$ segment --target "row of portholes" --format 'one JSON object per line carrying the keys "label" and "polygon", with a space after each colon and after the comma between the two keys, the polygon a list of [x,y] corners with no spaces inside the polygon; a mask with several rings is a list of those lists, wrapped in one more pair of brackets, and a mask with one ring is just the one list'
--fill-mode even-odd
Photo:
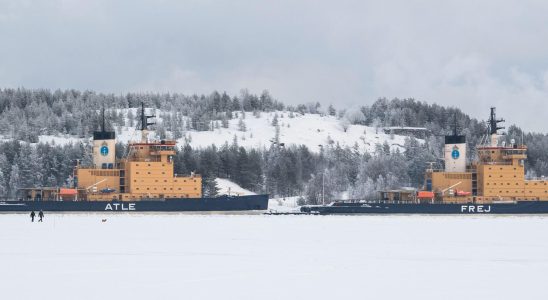
{"label": "row of portholes", "polygon": [[[518,194],[523,193],[525,192],[516,191],[513,193]],[[511,192],[509,190],[508,189],[506,192],[507,194]],[[532,191],[528,191],[532,194],[534,192]],[[503,191],[499,191],[499,193],[503,193]],[[546,194],[548,194],[548,191],[545,191]]]}
{"label": "row of portholes", "polygon": [[[148,167],[151,167],[151,164],[147,164]],[[164,165],[166,164],[162,164],[162,167],[166,166]],[[139,166],[138,162],[136,165],[137,166]]]}
{"label": "row of portholes", "polygon": [[[152,172],[147,172],[148,175],[152,174],[150,173]],[[165,175],[165,172],[162,172],[162,175]],[[137,170],[136,174],[140,174]]]}
{"label": "row of portholes", "polygon": [[[150,188],[146,188],[147,191],[151,189]],[[140,190],[140,188],[136,188],[136,190]],[[165,191],[167,191],[167,188],[164,188]],[[178,190],[183,190],[180,188],[178,188]],[[197,190],[196,186],[194,189],[195,190]],[[157,190],[157,188],[154,188],[154,190]],[[170,190],[173,190],[173,188],[170,188]]]}

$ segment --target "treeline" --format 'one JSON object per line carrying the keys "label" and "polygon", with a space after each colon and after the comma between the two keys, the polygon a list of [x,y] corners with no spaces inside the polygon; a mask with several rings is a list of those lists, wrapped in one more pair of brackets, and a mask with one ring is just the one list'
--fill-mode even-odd
{"label": "treeline", "polygon": [[[0,134],[6,137],[29,142],[38,142],[38,135],[48,135],[67,134],[82,137],[88,136],[95,130],[99,129],[101,122],[101,108],[107,108],[106,118],[107,126],[124,125],[123,115],[117,109],[140,107],[142,102],[147,107],[171,112],[175,117],[167,121],[166,129],[211,130],[213,125],[212,120],[221,120],[234,118],[232,113],[236,111],[269,111],[286,109],[285,105],[276,100],[266,91],[258,95],[251,94],[246,90],[242,90],[240,95],[231,97],[225,93],[214,92],[209,95],[193,95],[189,96],[180,94],[131,93],[120,95],[96,93],[91,91],[61,90],[51,91],[42,89],[38,90],[20,89],[0,89]],[[188,117],[188,124],[182,123],[182,116]],[[296,110],[298,108],[288,107],[288,109]]]}
{"label": "treeline", "polygon": [[17,141],[0,142],[0,197],[15,197],[17,189],[29,187],[50,186],[72,186],[71,177],[77,160],[87,163],[91,163],[91,153],[90,149],[81,143],[62,146],[39,143],[34,145],[28,143]]}

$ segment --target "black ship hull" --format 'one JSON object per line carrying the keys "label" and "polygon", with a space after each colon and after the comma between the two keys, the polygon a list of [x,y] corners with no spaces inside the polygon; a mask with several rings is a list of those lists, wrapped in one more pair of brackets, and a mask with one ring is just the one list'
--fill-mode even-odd
{"label": "black ship hull", "polygon": [[329,214],[548,214],[548,201],[522,201],[514,203],[503,203],[481,204],[470,203],[468,204],[406,204],[384,203],[335,203],[331,205],[310,205],[301,207],[301,211],[306,213]]}
{"label": "black ship hull", "polygon": [[80,212],[84,211],[97,212],[109,211],[130,212],[134,211],[143,212],[167,212],[190,211],[235,211],[266,210],[268,207],[268,195],[250,195],[248,196],[225,196],[213,198],[192,198],[149,200],[121,201],[0,201],[0,212],[10,211],[14,212],[29,211],[55,211]]}

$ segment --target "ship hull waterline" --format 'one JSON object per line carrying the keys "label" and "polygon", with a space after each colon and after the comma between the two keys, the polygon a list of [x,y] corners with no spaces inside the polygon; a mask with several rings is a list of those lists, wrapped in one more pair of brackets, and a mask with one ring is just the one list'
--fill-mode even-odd
{"label": "ship hull waterline", "polygon": [[264,210],[268,209],[268,195],[251,195],[247,196],[225,196],[213,198],[191,198],[169,199],[155,200],[115,201],[0,201],[0,212],[13,211],[11,212],[33,211],[37,211],[41,210],[45,211],[74,212],[84,211],[99,212],[107,211],[120,212],[175,212],[192,211],[196,212],[203,211],[241,211]]}
{"label": "ship hull waterline", "polygon": [[515,203],[502,203],[480,204],[475,203],[463,204],[404,204],[382,203],[373,203],[349,205],[319,205],[315,206],[311,205],[301,207],[301,211],[307,213],[316,213],[325,215],[330,214],[462,214],[544,214],[548,214],[548,201],[522,201]]}

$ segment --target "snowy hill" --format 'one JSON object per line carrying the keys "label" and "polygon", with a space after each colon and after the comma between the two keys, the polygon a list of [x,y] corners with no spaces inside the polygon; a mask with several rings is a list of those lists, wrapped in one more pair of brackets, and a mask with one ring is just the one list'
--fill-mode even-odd
{"label": "snowy hill", "polygon": [[[325,145],[338,143],[342,147],[349,147],[354,148],[360,152],[374,152],[377,144],[388,143],[393,151],[398,149],[402,150],[406,136],[385,133],[383,129],[360,125],[349,125],[343,126],[341,121],[335,117],[317,114],[306,114],[292,113],[285,111],[261,113],[256,117],[250,112],[243,113],[237,112],[238,117],[228,121],[228,128],[218,127],[211,131],[183,130],[183,137],[176,140],[179,146],[188,144],[195,148],[204,148],[213,144],[219,147],[226,143],[230,144],[236,139],[239,145],[248,148],[268,148],[275,140],[277,127],[279,129],[279,142],[285,145],[306,145],[310,151],[317,152]],[[116,125],[117,142],[125,143],[132,141],[140,140],[140,132],[134,127]],[[42,135],[38,137],[41,142],[47,142],[61,145],[86,139],[70,136],[54,136]],[[138,115],[137,109],[125,109],[120,110],[126,117],[125,124],[129,124],[127,113],[131,110],[134,116]],[[273,120],[277,116],[278,126],[273,126]],[[167,136],[172,138],[172,133],[167,129]],[[162,123],[162,119],[158,117],[155,122]],[[183,117],[184,122],[190,122],[189,118]],[[166,112],[156,111],[157,116]],[[245,131],[242,131],[241,123],[244,123]],[[153,132],[150,138],[157,138]]]}
{"label": "snowy hill", "polygon": [[[390,145],[392,150],[402,147],[406,137],[402,135],[392,135],[384,133],[382,129],[360,125],[349,125],[345,132],[340,120],[333,116],[324,116],[317,114],[302,114],[279,111],[277,112],[262,113],[258,116],[254,116],[252,112],[247,112],[242,117],[242,112],[238,112],[238,117],[228,121],[228,129],[219,126],[212,131],[199,131],[189,130],[183,132],[183,137],[177,140],[179,145],[189,144],[195,148],[202,148],[212,145],[221,146],[226,143],[232,144],[236,136],[238,144],[247,148],[269,147],[275,140],[276,128],[279,127],[279,142],[288,145],[306,145],[311,151],[318,152],[321,145],[333,144],[337,143],[343,147],[356,147],[361,152],[374,152],[376,144],[382,144],[386,142]],[[125,143],[140,139],[140,133],[133,127],[117,126],[117,140]],[[272,125],[275,116],[279,122],[277,127]],[[245,131],[240,130],[242,121],[245,125]],[[162,122],[162,118],[156,118],[158,123]],[[159,116],[162,112],[157,111],[155,115]],[[188,123],[189,119],[185,117],[184,121]],[[56,138],[56,143],[63,143]],[[172,134],[167,130],[168,137]],[[127,110],[121,110],[127,114]],[[132,114],[137,115],[136,110]],[[40,138],[46,140],[46,136]]]}
{"label": "snowy hill", "polygon": [[[338,119],[331,116],[323,116],[316,114],[294,114],[294,118],[289,118],[287,112],[278,112],[276,113],[264,113],[258,118],[254,117],[251,113],[247,113],[244,120],[247,130],[243,132],[238,130],[238,119],[229,120],[229,128],[222,128],[207,132],[191,133],[191,146],[204,147],[213,143],[219,146],[227,142],[231,143],[235,135],[240,145],[247,147],[268,147],[274,140],[276,133],[276,127],[271,125],[273,118],[277,113],[279,128],[279,142],[288,145],[305,145],[312,151],[319,151],[319,145],[325,145],[329,143],[338,143],[342,146],[352,147],[357,145],[359,150],[371,152],[375,150],[375,144],[387,142],[395,148],[404,143],[405,136],[394,136],[392,140],[389,135],[380,132],[376,133],[374,128],[358,125],[350,125],[345,133]],[[184,143],[184,138],[179,141]]]}

